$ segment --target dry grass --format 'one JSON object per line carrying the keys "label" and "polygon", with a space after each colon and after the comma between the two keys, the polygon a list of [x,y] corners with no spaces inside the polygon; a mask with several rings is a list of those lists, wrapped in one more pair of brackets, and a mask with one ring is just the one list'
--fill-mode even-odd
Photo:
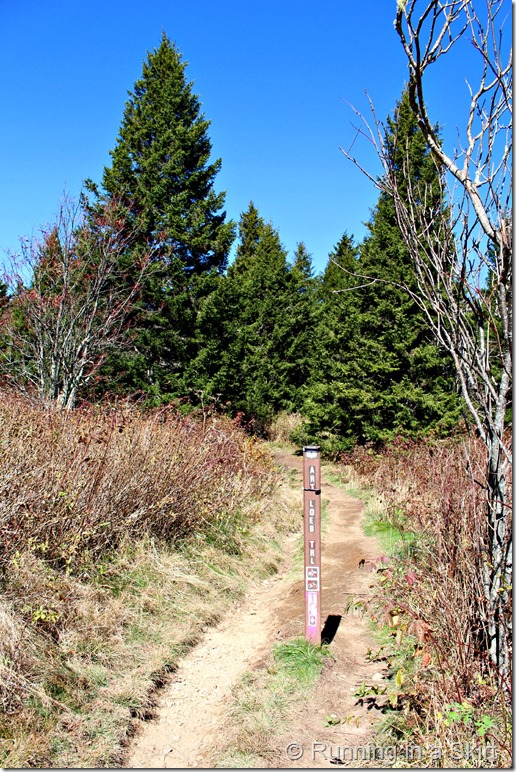
{"label": "dry grass", "polygon": [[307,421],[300,413],[290,413],[286,411],[280,411],[269,423],[265,428],[266,435],[270,441],[279,445],[290,446],[292,442],[292,438],[301,428]]}
{"label": "dry grass", "polygon": [[[368,611],[383,630],[384,646],[379,655],[381,661],[387,661],[393,680],[393,711],[386,724],[398,740],[425,744],[436,742],[449,749],[454,743],[493,744],[498,755],[497,763],[511,761],[510,716],[503,697],[510,684],[503,683],[491,665],[483,647],[483,618],[480,570],[485,533],[482,489],[473,480],[481,480],[485,452],[481,443],[465,436],[446,441],[422,442],[399,441],[379,454],[369,449],[359,449],[344,459],[357,484],[374,489],[379,497],[383,512],[369,517],[369,525],[390,547],[390,559],[378,562],[379,580],[377,594]],[[455,760],[445,753],[436,766],[445,766]]]}
{"label": "dry grass", "polygon": [[242,498],[258,494],[270,484],[270,467],[261,446],[250,441],[226,419],[213,418],[204,426],[194,419],[180,416],[170,407],[146,414],[127,405],[116,408],[99,406],[68,413],[5,393],[0,398],[0,446],[3,462],[0,477],[0,530],[3,536],[1,559],[6,560],[27,547],[44,556],[47,563],[68,568],[74,573],[86,569],[105,551],[115,549],[123,537],[150,534],[174,540],[227,515]]}
{"label": "dry grass", "polygon": [[7,392],[0,398],[0,446],[2,454],[0,522],[3,538],[0,566],[0,755],[4,767],[102,767],[119,765],[134,717],[152,715],[155,692],[174,668],[180,656],[252,581],[277,570],[282,555],[274,536],[295,528],[288,489],[278,488],[271,459],[263,446],[250,440],[228,420],[214,418],[204,425],[191,418],[182,418],[169,409],[146,414],[133,407],[86,408],[73,413],[61,413]]}

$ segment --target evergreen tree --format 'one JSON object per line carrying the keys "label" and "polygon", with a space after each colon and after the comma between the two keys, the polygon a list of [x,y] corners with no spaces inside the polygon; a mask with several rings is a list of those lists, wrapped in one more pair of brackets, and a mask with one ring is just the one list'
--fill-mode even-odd
{"label": "evergreen tree", "polygon": [[318,358],[319,342],[317,338],[317,298],[318,278],[313,275],[312,255],[308,251],[304,243],[300,242],[295,250],[293,263],[290,269],[291,280],[289,304],[287,308],[287,313],[290,323],[290,330],[289,337],[290,343],[286,358],[290,364],[289,375],[289,381],[294,390],[294,409],[300,410],[303,403],[303,396],[306,385],[310,380],[314,371],[318,370]]}
{"label": "evergreen tree", "polygon": [[259,214],[258,210],[251,200],[248,209],[242,213],[238,229],[239,241],[236,252],[236,258],[228,272],[230,276],[246,273],[252,265],[254,256],[263,234],[265,226],[264,220]]}
{"label": "evergreen tree", "polygon": [[361,380],[360,363],[362,342],[360,334],[360,312],[356,294],[358,262],[358,249],[352,236],[345,232],[330,255],[324,272],[320,279],[316,296],[315,360],[316,365],[304,390],[303,413],[309,420],[307,437],[299,437],[301,441],[315,440],[322,442],[325,452],[352,447],[361,437],[361,426],[368,408],[367,402],[363,405],[364,395],[360,387]]}
{"label": "evergreen tree", "polygon": [[202,345],[198,356],[190,369],[196,372],[203,392],[218,399],[232,414],[242,413],[254,430],[261,431],[276,412],[283,409],[293,410],[299,407],[299,388],[308,375],[309,354],[307,336],[311,321],[310,306],[312,272],[310,258],[304,245],[298,248],[294,266],[288,264],[287,255],[277,232],[270,223],[264,223],[252,201],[247,211],[242,214],[239,226],[240,241],[234,261],[204,306],[200,324]]}
{"label": "evergreen tree", "polygon": [[313,272],[312,257],[308,251],[304,242],[297,243],[297,245],[292,266],[292,272],[302,284],[306,283],[307,287],[312,282],[313,276]]}
{"label": "evergreen tree", "polygon": [[123,370],[127,387],[154,390],[157,394],[180,393],[184,389],[183,376],[185,365],[196,354],[197,346],[193,334],[200,301],[213,289],[216,275],[224,271],[235,228],[222,210],[225,194],[215,192],[214,182],[221,165],[220,159],[210,162],[211,144],[208,135],[209,123],[201,112],[200,102],[185,77],[186,64],[175,46],[163,35],[159,48],[150,53],[143,66],[142,76],[135,84],[126,104],[122,123],[110,166],[105,168],[103,179],[103,197],[120,201],[126,208],[129,225],[137,234],[133,242],[133,252],[126,257],[130,262],[143,244],[155,254],[154,269],[143,290],[138,312],[133,319],[132,356],[122,355],[118,361],[111,360],[111,372]]}
{"label": "evergreen tree", "polygon": [[[434,343],[423,313],[406,290],[415,288],[414,268],[397,224],[393,200],[382,191],[368,224],[369,234],[357,248],[346,233],[331,255],[321,283],[319,308],[318,335],[321,349],[319,374],[312,379],[305,398],[304,411],[309,420],[308,431],[311,439],[321,439],[335,450],[357,443],[386,440],[399,433],[416,435],[435,427],[450,428],[458,419],[458,405],[451,362]],[[397,106],[394,118],[388,118],[385,144],[395,159],[395,165],[405,190],[423,180],[434,193],[423,205],[442,208],[436,167],[417,125],[405,92]],[[404,161],[406,146],[410,152],[408,169]]]}
{"label": "evergreen tree", "polygon": [[[453,370],[448,358],[435,344],[423,313],[403,286],[412,291],[415,287],[414,268],[398,227],[392,197],[382,192],[368,224],[369,234],[361,245],[359,274],[372,278],[362,280],[363,287],[359,291],[361,313],[360,328],[363,343],[361,361],[364,401],[371,406],[363,426],[363,439],[385,439],[399,432],[415,434],[433,427],[449,428],[457,420],[458,404],[455,392]],[[389,117],[386,132],[386,146],[395,159],[396,170],[405,189],[424,181],[427,191],[434,191],[421,206],[443,208],[445,204],[441,197],[436,166],[418,126],[405,90],[395,112],[395,117]],[[407,147],[409,151],[408,167],[405,161]]]}

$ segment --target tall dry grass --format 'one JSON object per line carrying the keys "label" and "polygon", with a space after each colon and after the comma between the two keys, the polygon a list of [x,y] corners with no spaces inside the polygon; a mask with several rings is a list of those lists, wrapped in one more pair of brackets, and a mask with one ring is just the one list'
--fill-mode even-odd
{"label": "tall dry grass", "polygon": [[265,425],[265,433],[268,440],[279,445],[291,446],[292,442],[292,438],[295,434],[300,432],[302,428],[306,423],[306,419],[300,414],[295,412],[281,411]]}
{"label": "tall dry grass", "polygon": [[28,548],[54,566],[74,572],[85,570],[105,552],[116,549],[122,538],[148,534],[174,540],[227,516],[243,498],[255,495],[271,484],[270,467],[263,452],[227,419],[214,416],[204,425],[193,418],[181,416],[171,407],[146,413],[128,405],[114,407],[92,406],[70,413],[37,403],[12,393],[0,393],[0,531],[1,535],[0,564]]}
{"label": "tall dry grass", "polygon": [[119,767],[133,718],[152,713],[155,691],[186,649],[198,639],[205,625],[217,621],[226,605],[239,596],[254,578],[263,578],[276,570],[282,557],[275,537],[298,526],[287,489],[277,491],[278,476],[265,446],[248,438],[231,420],[214,416],[205,420],[180,416],[171,407],[147,412],[127,404],[84,407],[67,413],[9,391],[1,391],[0,402],[0,762],[6,767]]}
{"label": "tall dry grass", "polygon": [[[400,690],[400,700],[404,694],[407,721],[403,724],[421,741],[428,735],[449,739],[464,741],[464,731],[472,733],[472,740],[493,741],[505,759],[511,755],[505,697],[512,684],[494,671],[485,648],[485,618],[482,573],[487,541],[484,488],[485,448],[480,441],[465,434],[443,441],[421,441],[399,440],[378,453],[369,448],[357,449],[342,460],[352,468],[359,485],[373,489],[380,495],[383,512],[379,529],[388,527],[398,535],[397,548],[388,563],[380,563],[381,578],[371,607],[374,619],[387,630],[395,649],[405,658],[406,682]],[[511,609],[507,607],[505,618],[499,621],[510,629]],[[453,719],[449,718],[452,705],[465,705]]]}

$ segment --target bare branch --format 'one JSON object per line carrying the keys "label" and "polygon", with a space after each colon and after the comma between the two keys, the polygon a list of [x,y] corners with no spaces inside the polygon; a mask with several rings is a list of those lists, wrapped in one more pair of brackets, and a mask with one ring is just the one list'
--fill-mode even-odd
{"label": "bare branch", "polygon": [[[121,258],[132,248],[133,235],[115,201],[95,216],[64,198],[56,223],[42,234],[42,239],[24,244],[25,262],[23,273],[15,270],[10,278],[13,294],[3,318],[3,326],[10,351],[6,367],[13,370],[27,383],[32,382],[44,397],[54,399],[67,408],[72,407],[79,390],[96,376],[109,349],[122,345],[125,326],[150,265],[150,253],[135,257],[130,274],[123,270]],[[23,278],[29,268],[31,273],[29,282]]]}
{"label": "bare branch", "polygon": [[[384,172],[381,180],[366,171],[366,176],[394,201],[398,225],[413,261],[418,290],[410,292],[427,319],[436,338],[452,357],[465,403],[488,452],[486,503],[489,543],[479,554],[488,622],[487,649],[504,676],[511,662],[505,630],[497,623],[500,607],[508,602],[512,566],[508,545],[512,542],[510,505],[507,488],[513,452],[504,435],[506,413],[511,391],[512,376],[512,49],[504,55],[502,10],[505,0],[409,0],[398,3],[395,27],[407,59],[409,74],[408,91],[411,107],[436,164],[440,180],[440,207],[432,205],[436,194],[411,179],[407,149],[395,145],[405,156],[405,173],[401,175],[384,140],[385,130],[372,109],[373,128],[363,120],[363,132],[374,144]],[[469,86],[469,105],[460,149],[449,154],[442,145],[429,113],[426,89],[428,70],[454,48],[467,43],[478,59],[473,65],[477,85]],[[344,153],[360,169],[362,165],[348,152]]]}

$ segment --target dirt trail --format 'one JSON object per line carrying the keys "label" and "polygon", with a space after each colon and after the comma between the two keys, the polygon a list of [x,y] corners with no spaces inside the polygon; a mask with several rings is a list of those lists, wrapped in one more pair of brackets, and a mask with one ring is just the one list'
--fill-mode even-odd
{"label": "dirt trail", "polygon": [[[303,634],[304,592],[302,577],[297,581],[289,577],[287,565],[282,574],[251,588],[243,603],[230,612],[218,626],[208,632],[202,642],[184,658],[170,683],[160,695],[157,720],[143,723],[135,739],[125,766],[129,768],[208,768],[212,766],[227,733],[227,710],[231,701],[231,691],[245,671],[249,670],[267,655],[275,641]],[[306,703],[294,710],[289,718],[289,733],[270,738],[268,751],[269,767],[290,768],[330,767],[329,759],[343,746],[366,745],[375,713],[358,704],[353,694],[362,681],[379,680],[378,666],[366,661],[366,652],[374,646],[364,621],[359,617],[344,614],[349,598],[366,592],[371,578],[366,562],[378,554],[377,542],[364,536],[359,525],[362,505],[339,488],[325,482],[323,468],[322,497],[328,501],[329,521],[322,539],[322,620],[331,615],[336,623],[341,619],[331,644],[335,660],[322,676]],[[277,453],[277,462],[298,472],[301,498],[301,480],[302,458],[286,453]],[[285,748],[293,742],[302,744],[303,754],[300,759],[289,759]],[[335,726],[325,727],[325,717],[332,714],[345,720]]]}

